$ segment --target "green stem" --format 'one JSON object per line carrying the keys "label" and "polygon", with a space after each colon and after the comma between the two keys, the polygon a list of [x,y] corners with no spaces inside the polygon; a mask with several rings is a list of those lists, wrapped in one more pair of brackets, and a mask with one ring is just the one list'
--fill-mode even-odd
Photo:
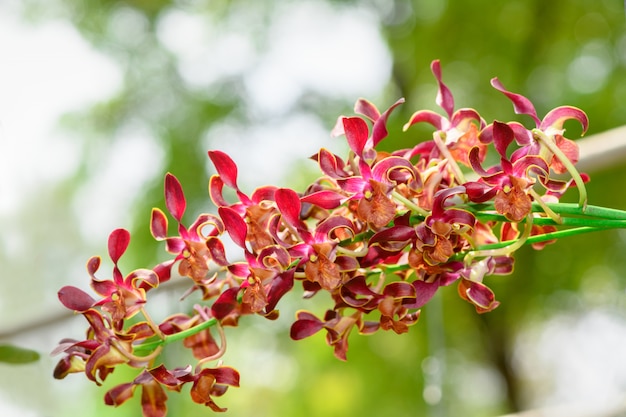
{"label": "green stem", "polygon": [[185,338],[193,335],[198,333],[203,330],[207,329],[217,324],[217,319],[212,318],[208,320],[190,328],[170,335],[166,335],[164,339],[149,342],[145,342],[140,344],[133,347],[133,352],[151,351],[155,350],[158,346],[164,346],[171,343],[179,341]]}
{"label": "green stem", "polygon": [[587,204],[587,194],[584,182],[580,174],[573,164],[556,144],[553,137],[548,137],[544,132],[539,129],[533,129],[533,133],[537,139],[539,139],[559,160],[567,170],[572,177],[579,191],[579,206],[585,211]]}
{"label": "green stem", "polygon": [[419,214],[420,216],[427,217],[430,213],[420,207],[419,206],[403,196],[395,190],[392,193],[392,197],[397,201],[402,203],[409,209],[413,212]]}

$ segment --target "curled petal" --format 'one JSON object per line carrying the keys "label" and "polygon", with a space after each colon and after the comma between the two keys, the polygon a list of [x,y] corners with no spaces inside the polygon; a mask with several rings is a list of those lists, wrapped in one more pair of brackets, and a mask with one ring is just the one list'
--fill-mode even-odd
{"label": "curled petal", "polygon": [[374,122],[380,118],[381,116],[379,111],[375,105],[366,99],[361,98],[356,101],[354,108],[354,112],[362,115]]}
{"label": "curled petal", "polygon": [[588,118],[585,112],[575,107],[569,106],[561,106],[549,111],[541,122],[539,128],[544,131],[549,128],[552,128],[560,131],[563,130],[564,122],[568,120],[577,120],[581,125],[583,130],[581,136],[585,134],[588,128],[589,122]]}
{"label": "curled petal", "polygon": [[474,305],[478,313],[483,313],[491,311],[499,305],[499,302],[495,300],[495,296],[492,290],[482,283],[465,279],[462,279],[459,283],[458,290],[460,296]]}
{"label": "curled petal", "polygon": [[327,218],[318,225],[315,231],[315,236],[316,240],[321,241],[331,239],[337,239],[341,240],[347,238],[355,236],[355,224],[349,219],[339,215],[334,215]]}
{"label": "curled petal", "polygon": [[380,231],[375,234],[370,238],[369,243],[370,247],[376,245],[387,251],[394,252],[401,251],[415,239],[416,235],[414,227],[397,225]]}
{"label": "curled petal", "polygon": [[383,295],[392,297],[396,299],[412,298],[416,296],[416,291],[415,287],[411,284],[407,282],[401,281],[388,283],[383,290]]}
{"label": "curled petal", "polygon": [[227,206],[230,204],[224,199],[223,194],[224,181],[220,177],[219,175],[212,175],[209,181],[209,195],[214,205],[218,207]]}
{"label": "curled petal", "polygon": [[292,269],[281,274],[275,277],[272,281],[269,288],[267,295],[267,304],[265,307],[268,314],[272,312],[281,298],[293,288],[294,280],[294,270]]}
{"label": "curled petal", "polygon": [[444,189],[437,192],[434,197],[432,213],[432,218],[438,220],[442,220],[445,212],[445,201],[452,196],[466,193],[466,188],[463,186],[458,186],[450,188]]}
{"label": "curled petal", "polygon": [[535,122],[537,127],[539,126],[541,122],[538,117],[534,105],[530,101],[530,100],[523,96],[515,93],[509,92],[496,77],[491,80],[491,85],[510,99],[513,104],[515,113],[520,114],[525,114],[531,116]]}
{"label": "curled petal", "polygon": [[168,220],[163,211],[157,208],[153,208],[151,213],[150,230],[153,237],[158,240],[164,240],[167,236],[168,224]]}
{"label": "curled petal", "polygon": [[212,214],[205,214],[200,215],[194,222],[190,227],[190,234],[194,237],[200,240],[200,238],[206,239],[207,237],[222,234],[224,231],[225,227],[223,223],[219,217]]}
{"label": "curled petal", "polygon": [[159,283],[159,279],[157,274],[153,270],[147,269],[139,269],[132,272],[126,277],[125,282],[132,284],[133,288],[137,288],[140,286],[135,282],[140,281],[144,283],[153,288],[157,287]]}
{"label": "curled petal", "polygon": [[434,296],[436,292],[439,287],[439,281],[428,282],[421,280],[415,280],[412,284],[415,289],[415,293],[416,299],[414,304],[405,306],[408,308],[420,308],[426,304]]}
{"label": "curled petal", "polygon": [[250,198],[255,204],[259,204],[263,201],[273,201],[275,200],[274,196],[277,189],[277,187],[273,186],[264,186],[256,189]]}
{"label": "curled petal", "polygon": [[481,117],[477,111],[473,109],[469,108],[464,108],[456,111],[452,116],[450,121],[450,125],[465,132],[471,122],[478,122],[480,127],[484,123]]}
{"label": "curled petal", "polygon": [[451,119],[454,108],[454,99],[452,94],[447,86],[443,83],[442,78],[441,66],[439,60],[434,60],[431,64],[431,70],[436,79],[438,83],[438,92],[436,98],[436,102],[447,114],[449,119],[450,117]]}
{"label": "curled petal", "polygon": [[398,100],[378,118],[374,119],[374,124],[372,128],[372,139],[371,147],[377,146],[388,134],[386,126],[387,120],[390,114],[395,108],[404,103],[405,100],[402,98]]}
{"label": "curled petal", "polygon": [[336,155],[326,149],[322,148],[313,158],[317,161],[322,172],[326,175],[332,178],[342,178],[346,176],[346,172],[344,170],[345,165],[342,159]]}
{"label": "curled petal", "polygon": [[417,123],[425,122],[433,126],[438,130],[445,130],[448,128],[449,124],[448,120],[444,117],[435,112],[428,110],[422,110],[416,112],[412,115],[407,123],[403,127],[404,132],[413,125]]}
{"label": "curled petal", "polygon": [[229,288],[222,293],[214,303],[211,308],[212,316],[219,320],[220,320],[227,316],[228,314],[236,308],[238,304],[237,297],[239,290],[238,288]]}
{"label": "curled petal", "polygon": [[229,264],[226,258],[225,248],[223,242],[219,238],[215,237],[209,237],[206,242],[206,245],[211,255],[211,259],[220,266],[228,266]]}
{"label": "curled petal", "polygon": [[477,203],[485,202],[490,200],[497,194],[497,189],[485,183],[475,181],[477,182],[468,182],[463,185],[466,187],[466,193],[470,201]]}
{"label": "curled petal", "polygon": [[415,168],[407,159],[397,156],[391,156],[381,160],[373,167],[372,172],[373,178],[380,182],[393,185],[395,183],[412,183],[420,180],[419,174]]}

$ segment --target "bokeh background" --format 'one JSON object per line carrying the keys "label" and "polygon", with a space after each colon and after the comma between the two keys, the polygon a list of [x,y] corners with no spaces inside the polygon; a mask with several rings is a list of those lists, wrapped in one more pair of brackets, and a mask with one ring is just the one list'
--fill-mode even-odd
{"label": "bokeh background", "polygon": [[[626,124],[626,13],[620,0],[486,1],[432,0],[89,0],[3,0],[0,7],[0,341],[39,350],[42,360],[25,366],[0,364],[0,414],[7,417],[140,416],[137,400],[114,410],[101,404],[105,388],[133,375],[119,369],[101,389],[76,374],[57,382],[51,375],[56,359],[47,355],[61,337],[81,337],[85,326],[82,318],[64,312],[55,294],[62,285],[88,286],[85,261],[94,254],[106,255],[107,233],[120,226],[132,230],[133,240],[122,265],[127,270],[154,264],[166,256],[162,247],[151,239],[148,226],[151,207],[164,207],[162,187],[165,172],[173,172],[182,182],[190,204],[188,216],[211,210],[206,183],[212,172],[205,152],[212,148],[229,152],[240,166],[241,186],[248,191],[265,184],[302,188],[317,176],[315,164],[306,159],[322,146],[343,153],[345,145],[328,135],[338,115],[349,114],[356,99],[364,96],[384,109],[402,96],[408,101],[392,116],[384,148],[404,147],[430,135],[427,129],[401,134],[401,126],[416,109],[435,107],[436,84],[428,68],[433,59],[441,59],[445,81],[454,93],[457,107],[475,107],[486,119],[512,120],[512,105],[488,84],[495,75],[510,89],[530,97],[540,115],[563,103],[583,108],[592,120],[588,135]],[[234,416],[495,416],[527,409],[561,407],[591,416],[614,415],[626,396],[626,232],[610,231],[566,239],[539,252],[522,249],[513,275],[488,279],[502,305],[494,312],[480,316],[449,287],[423,309],[421,321],[403,336],[387,333],[351,337],[348,363],[336,360],[320,335],[293,343],[287,334],[297,308],[324,311],[324,299],[302,302],[295,294],[282,301],[281,317],[276,323],[250,316],[236,329],[228,329],[229,351],[223,361],[242,372],[242,387],[230,390],[219,402]],[[589,186],[591,203],[626,209],[626,169],[618,164],[594,170]],[[211,413],[175,392],[168,402],[172,416]],[[154,303],[156,317],[174,312],[184,288],[174,287]],[[167,361],[185,357],[175,349],[167,350]],[[573,138],[581,132],[567,125]]]}

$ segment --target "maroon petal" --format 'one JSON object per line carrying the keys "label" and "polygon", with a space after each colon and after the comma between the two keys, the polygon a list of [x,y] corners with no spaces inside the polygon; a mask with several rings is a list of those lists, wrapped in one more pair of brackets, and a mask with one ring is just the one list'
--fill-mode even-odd
{"label": "maroon petal", "polygon": [[381,115],[379,111],[374,104],[367,100],[362,98],[357,100],[354,107],[354,112],[362,115],[374,122],[379,119]]}
{"label": "maroon petal", "polygon": [[222,241],[216,237],[209,237],[206,242],[206,245],[209,251],[214,262],[220,266],[228,266],[228,262],[226,258],[225,248]]}
{"label": "maroon petal", "polygon": [[148,371],[153,377],[157,382],[166,386],[171,389],[176,389],[180,384],[181,386],[181,381],[175,376],[162,364],[157,367],[149,370]]}
{"label": "maroon petal", "polygon": [[431,283],[421,280],[415,280],[412,284],[415,289],[416,297],[415,303],[408,308],[420,308],[433,298],[436,292],[439,287],[439,283],[436,281]]}
{"label": "maroon petal", "polygon": [[416,292],[415,287],[411,284],[407,282],[401,281],[396,282],[392,282],[386,285],[383,290],[383,294],[386,296],[390,296],[396,299],[408,298],[412,298],[416,296]]}
{"label": "maroon petal", "polygon": [[300,198],[296,192],[287,188],[281,188],[276,191],[275,196],[277,206],[285,221],[290,225],[297,228],[301,227],[300,215],[301,205]]}
{"label": "maroon petal", "polygon": [[473,109],[469,108],[464,108],[456,111],[452,116],[450,120],[450,125],[454,127],[462,126],[467,128],[468,124],[473,121],[478,122],[480,127],[483,123],[481,117],[477,111]]}
{"label": "maroon petal", "polygon": [[541,122],[540,129],[545,130],[549,127],[561,130],[565,121],[570,120],[576,120],[581,123],[583,129],[581,137],[586,133],[589,123],[587,115],[581,110],[575,107],[569,106],[561,106],[550,111]]}
{"label": "maroon petal", "polygon": [[143,415],[145,417],[165,417],[167,413],[167,407],[166,403],[168,398],[165,392],[159,383],[155,381],[149,382],[151,383],[142,384],[142,393],[141,400]]}
{"label": "maroon petal", "polygon": [[235,387],[240,387],[240,376],[237,370],[231,367],[222,366],[211,370],[211,374],[215,377],[216,383],[221,384],[227,385]]}
{"label": "maroon petal", "polygon": [[463,279],[459,286],[459,291],[463,291],[465,294],[465,298],[475,306],[478,313],[483,313],[491,311],[499,305],[499,302],[495,300],[495,296],[492,290],[485,285],[479,282],[471,281]]}
{"label": "maroon petal", "polygon": [[336,155],[326,149],[322,148],[317,154],[316,159],[322,172],[332,178],[342,178],[346,176],[346,172],[344,170],[344,163],[342,159]]}
{"label": "maroon petal", "polygon": [[390,107],[377,119],[373,119],[374,123],[372,130],[372,147],[376,147],[388,134],[386,126],[387,121],[389,116],[394,109],[406,101],[402,98],[398,100]]}
{"label": "maroon petal", "polygon": [[186,202],[181,184],[175,176],[170,173],[167,173],[165,179],[165,203],[168,210],[179,223],[183,216],[186,206]]}
{"label": "maroon petal", "polygon": [[318,332],[324,327],[324,323],[312,314],[305,312],[297,312],[298,319],[292,325],[290,331],[290,337],[294,340],[300,340],[310,336]]}
{"label": "maroon petal", "polygon": [[521,95],[514,93],[508,91],[496,77],[491,80],[491,85],[495,88],[501,92],[511,100],[513,104],[515,113],[520,114],[525,114],[531,116],[535,122],[537,127],[539,126],[541,122],[537,116],[537,114],[533,104],[525,97]]}
{"label": "maroon petal", "polygon": [[87,310],[92,307],[95,301],[92,297],[83,291],[75,287],[71,286],[65,286],[58,291],[58,297],[61,303],[67,308],[75,311],[82,312]]}
{"label": "maroon petal", "polygon": [[394,252],[402,250],[414,240],[416,236],[414,227],[398,225],[379,231],[370,238],[369,243],[370,246],[377,245],[384,249],[384,250]]}
{"label": "maroon petal", "polygon": [[116,386],[106,392],[104,399],[106,405],[113,406],[117,407],[125,402],[132,397],[136,386],[134,383],[125,383]]}
{"label": "maroon petal", "polygon": [[444,117],[435,112],[428,110],[422,110],[416,112],[412,115],[407,123],[403,126],[403,130],[405,131],[414,124],[424,122],[428,123],[433,126],[438,130],[445,130],[448,126],[448,120]]}
{"label": "maroon petal", "polygon": [[238,172],[237,167],[233,160],[225,153],[217,150],[208,151],[208,155],[211,160],[216,168],[218,174],[225,184],[234,189],[238,189],[237,182],[237,178]]}
{"label": "maroon petal", "polygon": [[505,123],[494,121],[493,126],[493,140],[494,146],[503,159],[507,157],[506,151],[509,145],[514,139],[514,133],[512,129]]}
{"label": "maroon petal", "polygon": [[130,240],[130,234],[127,230],[123,229],[115,229],[110,235],[108,241],[108,248],[109,254],[113,262],[116,263],[126,250],[129,244]]}
{"label": "maroon petal", "polygon": [[237,288],[229,288],[222,293],[214,303],[211,308],[212,316],[219,320],[220,320],[228,315],[232,311],[235,309],[238,303],[237,299],[237,295],[240,289]]}
{"label": "maroon petal", "polygon": [[209,195],[214,205],[218,207],[227,206],[230,204],[224,199],[223,194],[224,181],[217,175],[212,175],[209,181]]}
{"label": "maroon petal", "polygon": [[247,224],[235,210],[229,207],[219,207],[218,212],[231,239],[240,247],[245,248],[245,244],[247,233]]}
{"label": "maroon petal", "polygon": [[333,215],[323,220],[315,229],[315,237],[316,241],[322,241],[332,239],[337,239],[336,231],[341,230],[348,233],[351,237],[355,235],[355,224],[349,219],[340,215]]}
{"label": "maroon petal", "polygon": [[152,235],[155,239],[160,240],[167,238],[168,222],[166,215],[161,210],[157,208],[153,208],[151,215],[150,230]]}
{"label": "maroon petal", "polygon": [[99,268],[101,262],[101,258],[97,256],[93,256],[88,260],[87,265],[87,270],[92,279],[95,279],[95,274]]}
{"label": "maroon petal", "polygon": [[431,64],[431,70],[437,81],[439,86],[438,91],[436,98],[436,102],[447,114],[449,119],[451,118],[453,113],[454,107],[454,99],[452,94],[448,87],[443,83],[442,78],[441,66],[439,60],[434,60]]}
{"label": "maroon petal", "polygon": [[369,135],[367,123],[362,119],[358,117],[343,117],[343,124],[348,144],[353,152],[360,157],[362,157],[364,148]]}
{"label": "maroon petal", "polygon": [[[389,156],[376,163],[372,170],[372,175],[377,181],[392,185],[397,182],[408,183],[421,180],[417,171],[410,161],[404,158],[397,156]],[[401,175],[397,175],[400,171]]]}
{"label": "maroon petal", "polygon": [[301,198],[301,202],[315,205],[321,208],[330,210],[339,207],[348,198],[341,194],[334,191],[328,190],[320,190],[322,191],[317,191],[310,194],[306,195]]}
{"label": "maroon petal", "polygon": [[466,193],[469,200],[476,203],[480,203],[488,201],[492,199],[497,193],[497,189],[492,186],[479,182],[468,182],[463,185],[466,187]]}
{"label": "maroon petal", "polygon": [[274,309],[281,298],[293,288],[294,280],[294,270],[289,270],[275,277],[272,281],[269,288],[266,309],[267,313],[270,313]]}

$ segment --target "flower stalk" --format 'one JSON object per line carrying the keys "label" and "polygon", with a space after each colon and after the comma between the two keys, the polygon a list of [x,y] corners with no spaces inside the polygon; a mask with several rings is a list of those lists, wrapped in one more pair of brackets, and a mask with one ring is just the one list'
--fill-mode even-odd
{"label": "flower stalk", "polygon": [[[344,159],[323,148],[312,157],[322,174],[303,191],[266,185],[247,194],[238,186],[238,167],[231,157],[217,149],[207,152],[216,172],[209,180],[209,194],[214,207],[188,224],[185,219],[187,204],[181,183],[172,173],[165,174],[165,211],[155,207],[150,216],[150,229],[155,240],[163,242],[168,256],[161,264],[123,274],[117,263],[129,245],[130,233],[122,228],[112,231],[107,246],[113,269],[109,279],[99,279],[100,257],[88,259],[87,270],[95,298],[78,288],[66,285],[57,293],[63,306],[82,315],[88,324],[85,340],[63,339],[54,353],[63,355],[53,374],[58,379],[77,372],[99,385],[120,364],[139,369],[136,378],[111,389],[104,395],[106,404],[118,406],[129,399],[138,385],[143,386],[142,407],[144,417],[162,417],[166,414],[164,390],[177,391],[189,383],[192,400],[217,412],[225,411],[212,399],[239,385],[239,373],[220,362],[229,345],[223,326],[236,327],[242,317],[255,314],[273,320],[279,316],[279,302],[288,292],[300,290],[305,300],[325,292],[330,303],[323,317],[300,309],[290,329],[291,339],[300,340],[323,330],[335,357],[346,361],[350,335],[389,331],[402,335],[418,322],[422,308],[441,289],[456,283],[459,295],[480,314],[492,311],[500,304],[487,284],[492,276],[512,274],[516,251],[527,244],[538,250],[562,238],[597,231],[626,228],[626,211],[587,205],[586,177],[575,169],[579,149],[573,141],[564,137],[563,122],[573,118],[587,131],[588,120],[583,111],[569,106],[557,107],[540,119],[529,99],[505,89],[497,78],[490,83],[511,101],[515,112],[531,115],[536,127],[528,128],[517,122],[486,121],[474,108],[455,109],[453,96],[443,81],[440,62],[430,65],[439,87],[436,101],[445,114],[420,109],[413,114],[402,130],[409,136],[412,125],[425,122],[435,129],[431,137],[414,137],[412,147],[386,152],[377,151],[378,144],[388,136],[387,121],[403,98],[382,112],[369,101],[358,99],[352,116],[340,116],[331,135],[344,136],[350,150]],[[153,293],[168,279],[187,280],[190,288],[182,296],[196,292],[202,301],[190,312],[177,312],[157,324],[148,313]],[[195,361],[169,369],[162,363],[160,353],[175,342],[191,350]],[[560,201],[573,183],[579,190],[578,204]]]}

